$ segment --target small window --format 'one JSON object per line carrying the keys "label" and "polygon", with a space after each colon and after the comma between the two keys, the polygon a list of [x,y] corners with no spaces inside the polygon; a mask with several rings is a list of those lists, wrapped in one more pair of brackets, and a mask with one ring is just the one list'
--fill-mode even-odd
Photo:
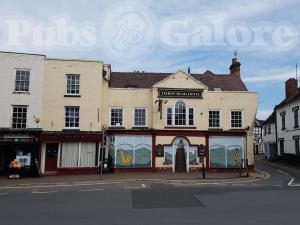
{"label": "small window", "polygon": [[295,140],[295,151],[296,155],[300,155],[299,142],[300,138],[299,140],[299,137],[295,137],[294,142]]}
{"label": "small window", "polygon": [[111,119],[111,126],[123,126],[123,109],[121,108],[111,108],[111,115],[110,113]]}
{"label": "small window", "polygon": [[214,87],[213,90],[214,91],[222,91],[222,88],[218,87]]}
{"label": "small window", "polygon": [[15,87],[15,91],[18,92],[29,92],[30,73],[30,70],[18,70],[20,69],[16,70],[16,74]]}
{"label": "small window", "polygon": [[167,125],[172,125],[172,108],[167,108]]}
{"label": "small window", "polygon": [[212,128],[219,128],[220,126],[220,111],[216,110],[210,110],[209,113],[209,127]]}
{"label": "small window", "polygon": [[134,111],[134,126],[146,126],[146,109],[144,108],[135,108]]}
{"label": "small window", "polygon": [[68,106],[66,107],[65,108],[65,128],[79,128],[79,107]]}
{"label": "small window", "polygon": [[231,127],[234,128],[242,128],[242,111],[231,111]]}
{"label": "small window", "polygon": [[13,106],[12,124],[12,128],[19,129],[25,129],[27,125],[27,106]]}
{"label": "small window", "polygon": [[295,107],[294,109],[293,107],[294,119],[294,128],[299,128],[299,107]]}
{"label": "small window", "polygon": [[79,95],[80,93],[80,75],[76,74],[67,74],[67,94],[72,95]]}
{"label": "small window", "polygon": [[271,125],[268,125],[268,134],[271,134]]}
{"label": "small window", "polygon": [[286,126],[285,128],[285,112],[281,113],[281,124],[282,128],[280,129],[285,130]]}
{"label": "small window", "polygon": [[189,118],[189,125],[192,126],[194,125],[194,108],[189,108],[188,114]]}

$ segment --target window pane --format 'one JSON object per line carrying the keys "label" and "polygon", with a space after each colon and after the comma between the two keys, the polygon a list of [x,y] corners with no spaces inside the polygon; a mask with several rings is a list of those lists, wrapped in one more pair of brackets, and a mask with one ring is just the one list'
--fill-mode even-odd
{"label": "window pane", "polygon": [[231,111],[231,127],[236,128],[241,128],[242,126],[242,112],[240,111]]}
{"label": "window pane", "polygon": [[30,74],[30,71],[28,70],[17,70],[16,72],[15,87],[15,91],[22,91],[26,92],[29,91]]}
{"label": "window pane", "polygon": [[74,74],[68,74],[67,77],[67,94],[79,94],[80,92],[80,75]]}
{"label": "window pane", "polygon": [[70,128],[78,128],[79,126],[79,107],[66,107],[65,110],[65,127]]}
{"label": "window pane", "polygon": [[13,107],[12,122],[12,128],[26,128],[27,118],[27,106],[15,106]]}
{"label": "window pane", "polygon": [[123,114],[122,116],[123,109],[119,108],[112,108],[111,111],[111,126],[122,126],[123,124],[123,117],[122,119]]}
{"label": "window pane", "polygon": [[186,125],[186,106],[184,102],[182,101],[178,101],[175,105],[175,125]]}

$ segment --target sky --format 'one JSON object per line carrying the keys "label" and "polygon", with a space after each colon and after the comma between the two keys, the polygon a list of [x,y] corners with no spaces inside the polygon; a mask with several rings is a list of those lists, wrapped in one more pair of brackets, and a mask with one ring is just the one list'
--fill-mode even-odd
{"label": "sky", "polygon": [[254,0],[250,1],[240,0],[143,0],[137,1],[87,0],[25,0],[0,0],[0,51],[12,51],[44,54],[51,58],[64,58],[95,59],[111,65],[113,71],[125,71],[174,72],[179,69],[186,71],[189,67],[192,73],[202,73],[208,70],[220,74],[227,74],[235,51],[241,66],[241,76],[249,91],[258,92],[259,100],[257,118],[266,119],[276,104],[283,100],[285,95],[284,84],[285,80],[296,76],[296,64],[300,62],[300,0]]}

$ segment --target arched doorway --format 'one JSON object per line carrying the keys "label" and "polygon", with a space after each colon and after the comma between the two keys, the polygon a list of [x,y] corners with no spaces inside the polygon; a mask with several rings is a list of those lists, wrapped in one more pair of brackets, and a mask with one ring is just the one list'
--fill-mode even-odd
{"label": "arched doorway", "polygon": [[190,157],[188,156],[189,150],[189,143],[187,139],[183,137],[177,137],[173,142],[173,147],[174,155],[173,153],[174,159],[174,164],[173,171],[176,172],[186,172],[189,170],[188,165],[188,160],[186,160]]}

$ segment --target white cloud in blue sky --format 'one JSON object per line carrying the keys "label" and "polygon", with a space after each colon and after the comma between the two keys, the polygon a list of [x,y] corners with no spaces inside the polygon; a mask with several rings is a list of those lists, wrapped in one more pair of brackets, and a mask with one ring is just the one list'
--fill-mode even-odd
{"label": "white cloud in blue sky", "polygon": [[[146,24],[136,22],[140,16],[134,13],[128,18],[132,21],[125,21],[121,19],[125,24],[110,24],[107,18],[115,13],[119,5],[123,6],[126,2],[122,1],[100,0],[76,0],[27,1],[17,0],[0,0],[0,41],[0,50],[34,52],[39,52],[51,57],[82,58],[100,59],[107,63],[111,64],[114,71],[130,71],[134,70],[157,71],[165,71],[170,72],[191,67],[192,72],[203,72],[209,70],[218,73],[228,73],[234,48],[239,48],[238,58],[242,65],[241,69],[242,77],[249,90],[259,92],[259,105],[258,118],[265,119],[271,113],[274,105],[279,103],[284,97],[284,80],[295,76],[295,64],[300,61],[299,19],[300,0],[254,0],[250,1],[230,0],[190,0],[186,1],[172,0],[148,0],[131,2],[137,12],[143,12],[146,19]],[[169,20],[184,20],[184,18],[192,18],[194,24],[206,25],[211,29],[211,20],[222,18],[226,32],[234,25],[242,25],[250,28],[264,26],[277,27],[281,25],[287,25],[293,29],[296,41],[292,47],[285,49],[277,49],[271,46],[269,48],[249,45],[239,46],[230,45],[226,40],[224,45],[210,46],[184,46],[180,48],[171,47],[163,43],[159,26]],[[3,31],[4,22],[8,19],[23,19],[35,27],[50,27],[54,20],[61,18],[66,19],[69,25],[81,28],[87,26],[96,27],[96,32],[90,31],[97,36],[97,44],[86,47],[78,47],[62,48],[58,46],[39,47],[32,45],[32,36],[26,36],[22,45],[17,47],[7,45],[2,41],[6,35]],[[133,47],[137,58],[133,57],[123,61],[115,55],[115,51],[109,51],[105,43],[105,38],[114,38],[110,32],[117,26],[124,27],[129,22],[132,26],[131,32],[121,29],[116,38],[122,42],[124,38],[131,38]],[[117,47],[120,49],[128,47],[125,42]],[[133,45],[139,41],[143,44],[139,46]],[[152,27],[152,31],[148,32],[146,28]],[[148,37],[140,36],[146,32]],[[143,39],[151,36],[152,40]],[[102,21],[106,21],[105,27]]]}

